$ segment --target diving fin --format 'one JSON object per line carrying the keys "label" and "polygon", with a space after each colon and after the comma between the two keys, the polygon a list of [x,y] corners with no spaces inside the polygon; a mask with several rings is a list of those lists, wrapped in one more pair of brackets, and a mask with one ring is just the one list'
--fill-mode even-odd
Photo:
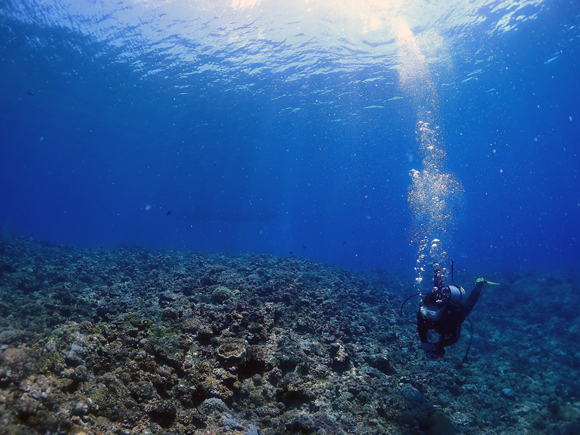
{"label": "diving fin", "polygon": [[488,281],[483,278],[479,278],[476,280],[476,284],[482,282],[483,282],[483,286],[484,288],[488,288],[498,286],[501,284]]}

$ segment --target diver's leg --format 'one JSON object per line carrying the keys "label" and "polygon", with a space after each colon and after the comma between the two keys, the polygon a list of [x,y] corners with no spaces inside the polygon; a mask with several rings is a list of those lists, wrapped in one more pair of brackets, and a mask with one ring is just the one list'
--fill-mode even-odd
{"label": "diver's leg", "polygon": [[474,307],[478,300],[480,296],[485,283],[485,281],[478,281],[473,289],[470,293],[466,301],[461,304],[465,316],[468,316]]}
{"label": "diver's leg", "polygon": [[445,347],[453,345],[459,340],[461,333],[461,325],[459,325],[451,331],[445,333],[441,335],[438,341],[438,345]]}

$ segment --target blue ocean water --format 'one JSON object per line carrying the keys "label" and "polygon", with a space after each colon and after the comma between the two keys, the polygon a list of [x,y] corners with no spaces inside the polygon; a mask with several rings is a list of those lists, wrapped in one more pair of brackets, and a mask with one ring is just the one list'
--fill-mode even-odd
{"label": "blue ocean water", "polygon": [[4,235],[15,232],[60,244],[113,247],[132,245],[205,251],[256,252],[298,256],[355,270],[381,268],[410,273],[434,258],[454,259],[460,269],[563,268],[577,266],[580,259],[580,26],[579,2],[542,0],[458,2],[321,0],[288,2],[259,0],[174,1],[4,0],[0,5],[0,224]]}

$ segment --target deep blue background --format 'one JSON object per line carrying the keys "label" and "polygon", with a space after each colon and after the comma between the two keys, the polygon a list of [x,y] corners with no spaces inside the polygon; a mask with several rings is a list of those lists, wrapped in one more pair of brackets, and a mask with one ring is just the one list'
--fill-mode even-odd
{"label": "deep blue background", "polygon": [[[152,75],[146,80],[129,66],[115,61],[116,52],[89,38],[66,29],[23,23],[1,16],[0,111],[0,222],[6,235],[10,230],[58,243],[114,247],[124,244],[211,251],[258,252],[300,256],[353,269],[385,268],[412,273],[416,251],[410,239],[413,218],[408,206],[409,170],[420,167],[415,134],[416,109],[408,98],[391,101],[381,109],[362,109],[393,96],[402,96],[397,71],[373,65],[348,73],[317,74],[303,80],[285,82],[281,76],[263,74],[251,91],[234,88],[257,80],[241,74],[226,86],[215,84],[212,71],[190,78],[190,91],[181,93],[172,75]],[[493,269],[574,267],[580,259],[580,72],[580,34],[573,24],[580,23],[578,7],[572,2],[560,2],[512,32],[489,37],[483,29],[473,29],[454,58],[453,87],[435,68],[432,72],[439,97],[439,119],[446,145],[448,169],[462,182],[465,192],[450,255],[462,269]],[[395,92],[365,81],[379,72],[394,84]],[[483,66],[462,54],[475,53],[482,47]],[[465,83],[471,72],[482,67],[484,71]],[[43,45],[30,43],[35,38],[49,42]],[[330,95],[315,91],[330,88]]]}

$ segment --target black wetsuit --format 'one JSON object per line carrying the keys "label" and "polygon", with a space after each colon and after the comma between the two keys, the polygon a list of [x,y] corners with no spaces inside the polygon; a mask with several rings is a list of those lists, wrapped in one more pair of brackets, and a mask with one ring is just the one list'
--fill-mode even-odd
{"label": "black wetsuit", "polygon": [[[418,331],[421,343],[428,343],[428,331],[433,330],[441,336],[436,344],[441,350],[444,347],[453,345],[459,340],[461,333],[461,327],[463,322],[472,310],[479,298],[485,282],[477,282],[465,301],[461,302],[457,305],[452,304],[450,301],[446,302],[441,315],[437,320],[431,321],[425,318],[419,309],[417,313],[417,319]],[[443,291],[445,287],[438,269],[435,270],[434,285],[439,291]]]}

